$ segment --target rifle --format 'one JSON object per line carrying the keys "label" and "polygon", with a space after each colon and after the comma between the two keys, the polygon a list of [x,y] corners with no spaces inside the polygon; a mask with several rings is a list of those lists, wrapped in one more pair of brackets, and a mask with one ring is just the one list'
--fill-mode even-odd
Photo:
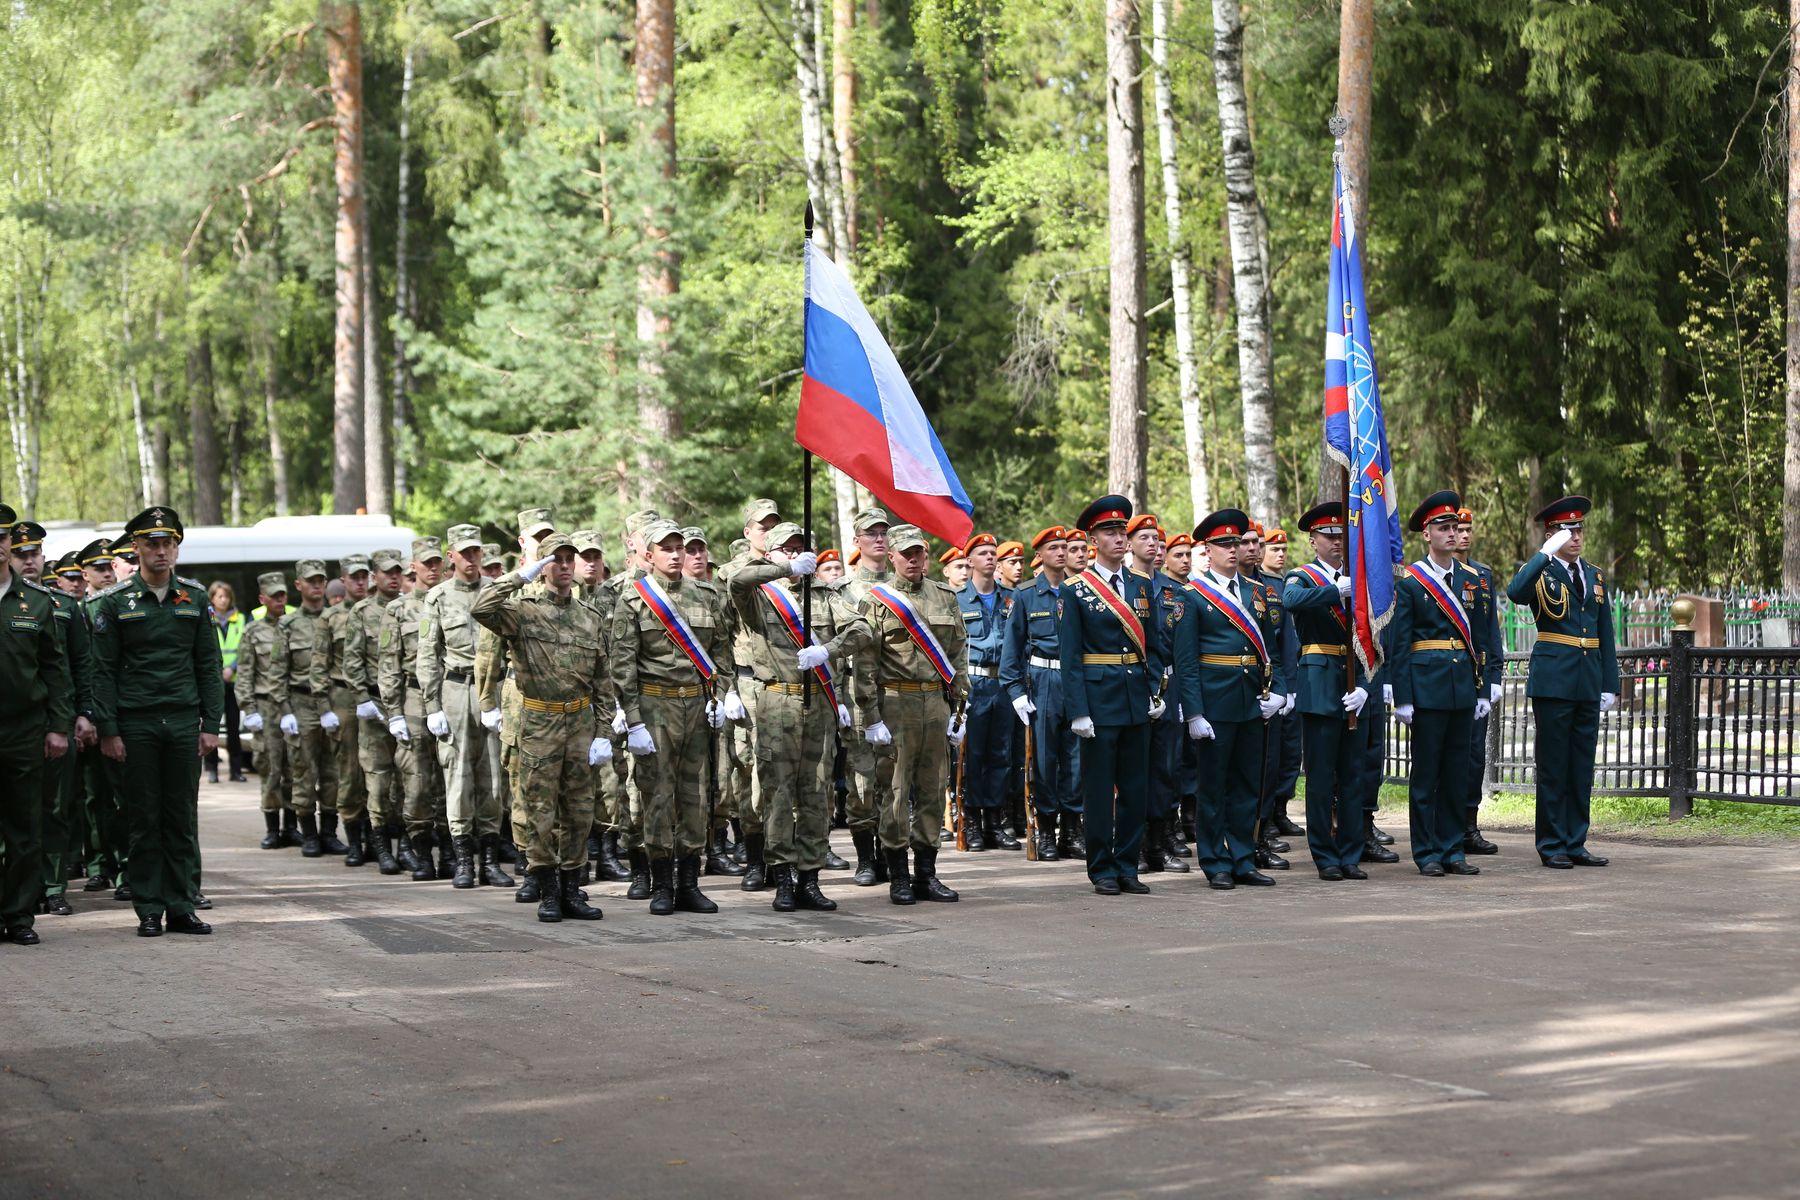
{"label": "rifle", "polygon": [[[1261,722],[1263,732],[1257,801],[1256,818],[1253,831],[1253,856],[1261,850],[1265,820],[1264,809],[1264,798],[1268,792],[1269,780],[1269,739],[1271,718],[1264,717]],[[1267,699],[1270,695],[1272,676],[1272,658],[1263,664],[1263,684],[1259,699]]]}
{"label": "rifle", "polygon": [[[967,852],[968,847],[965,818],[964,765],[966,761],[966,730],[963,744],[957,746],[957,765],[954,794],[954,824],[956,849],[960,852]],[[955,717],[958,722],[963,718],[967,702],[966,697],[959,702],[955,711]]]}
{"label": "rifle", "polygon": [[[1026,819],[1026,840],[1025,852],[1026,860],[1032,862],[1039,861],[1038,844],[1038,825],[1033,793],[1033,773],[1035,764],[1033,723],[1028,719],[1025,728],[1024,764],[1023,790]],[[1026,694],[1033,707],[1033,715],[1035,715],[1035,702],[1032,698],[1030,667],[1026,666],[1025,683]]]}

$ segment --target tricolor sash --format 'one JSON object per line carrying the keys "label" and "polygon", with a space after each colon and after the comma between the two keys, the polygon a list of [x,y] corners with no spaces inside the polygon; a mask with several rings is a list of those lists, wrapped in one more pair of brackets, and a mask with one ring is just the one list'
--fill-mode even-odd
{"label": "tricolor sash", "polygon": [[1215,588],[1206,578],[1190,578],[1188,586],[1210,602],[1252,643],[1260,658],[1266,665],[1269,661],[1269,654],[1261,631],[1245,609],[1227,593]]}
{"label": "tricolor sash", "polygon": [[[816,642],[805,628],[801,613],[786,590],[773,582],[762,584],[760,589],[768,600],[791,638],[799,648],[803,648]],[[828,665],[822,664],[812,670],[825,697],[835,711],[839,703]]]}
{"label": "tricolor sash", "polygon": [[912,604],[901,593],[885,584],[870,585],[868,594],[892,612],[901,623],[914,643],[925,655],[947,686],[953,682],[956,672],[946,651],[929,629]]}
{"label": "tricolor sash", "polygon": [[670,638],[691,662],[704,681],[710,682],[718,669],[696,635],[652,574],[645,574],[636,580],[633,586]]}
{"label": "tricolor sash", "polygon": [[1124,598],[1114,591],[1102,576],[1089,567],[1074,578],[1087,586],[1119,621],[1141,657],[1146,658],[1146,636],[1141,622]]}
{"label": "tricolor sash", "polygon": [[1466,647],[1473,653],[1474,648],[1468,619],[1460,603],[1433,574],[1422,569],[1418,563],[1408,565],[1407,570],[1432,598],[1457,628]]}
{"label": "tricolor sash", "polygon": [[[1321,587],[1336,590],[1337,585],[1323,570],[1314,564],[1303,564],[1299,569]],[[1333,610],[1333,614],[1341,625],[1347,629],[1348,620],[1341,601]]]}

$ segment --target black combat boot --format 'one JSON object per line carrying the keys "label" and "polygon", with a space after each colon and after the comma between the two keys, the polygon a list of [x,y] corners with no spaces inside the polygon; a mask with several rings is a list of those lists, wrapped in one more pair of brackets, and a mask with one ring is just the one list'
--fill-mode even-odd
{"label": "black combat boot", "polygon": [[500,864],[499,852],[500,840],[497,834],[482,835],[480,842],[480,877],[482,882],[489,886],[504,888],[511,888],[515,886],[515,880],[503,870]]}
{"label": "black combat boot", "polygon": [[457,889],[471,889],[476,886],[475,865],[475,843],[472,837],[465,835],[452,837],[453,865],[453,887]]}
{"label": "black combat boot", "polygon": [[297,815],[292,808],[283,808],[281,811],[282,847],[288,847],[300,846],[304,843],[297,824]]}
{"label": "black combat boot", "polygon": [[761,833],[750,833],[745,836],[747,855],[744,872],[740,884],[741,889],[745,891],[762,890],[766,885],[765,848],[765,836]]}
{"label": "black combat boot", "polygon": [[1465,809],[1465,850],[1467,854],[1490,855],[1499,853],[1499,847],[1483,836],[1478,826],[1478,808],[1470,807]]}
{"label": "black combat boot", "polygon": [[431,881],[437,877],[431,855],[432,837],[430,833],[415,834],[410,838],[414,859],[412,877],[413,881]]}
{"label": "black combat boot", "polygon": [[1165,819],[1157,822],[1157,846],[1163,869],[1171,873],[1189,873],[1191,869],[1190,864],[1170,850],[1169,845],[1172,836],[1171,829],[1173,822]]}
{"label": "black combat boot", "polygon": [[1164,821],[1164,846],[1168,855],[1183,859],[1192,857],[1192,851],[1182,839],[1180,832],[1180,822],[1176,820]]}
{"label": "black combat boot", "polygon": [[936,876],[935,866],[938,850],[934,847],[914,850],[915,862],[913,889],[916,899],[940,902],[955,902],[959,900],[959,894],[941,883]]}
{"label": "black combat boot", "polygon": [[[967,852],[984,852],[990,847],[984,828],[983,816],[985,811],[964,807],[961,813]],[[951,829],[947,826],[944,833],[951,834]]]}
{"label": "black combat boot", "polygon": [[541,898],[541,886],[539,872],[535,869],[529,869],[523,872],[523,878],[520,886],[516,889],[514,894],[515,902],[522,903],[529,903],[537,901]]}
{"label": "black combat boot", "polygon": [[628,851],[631,882],[626,894],[626,899],[641,900],[652,898],[653,890],[651,866],[646,849],[635,848]]}
{"label": "black combat boot", "polygon": [[1053,819],[1057,831],[1055,844],[1058,859],[1071,859],[1077,856],[1074,847],[1075,828],[1079,823],[1079,815],[1063,813],[1054,815]]}
{"label": "black combat boot", "polygon": [[283,842],[280,826],[280,813],[276,811],[265,811],[263,814],[265,821],[266,832],[258,847],[265,850],[274,850],[282,848]]}
{"label": "black combat boot", "polygon": [[1000,809],[988,809],[983,812],[987,827],[987,840],[989,845],[1001,850],[1017,851],[1022,847],[1010,828],[1007,819]]}
{"label": "black combat boot", "polygon": [[344,866],[349,867],[359,867],[366,864],[363,828],[364,822],[357,820],[345,821],[345,831],[349,838],[344,855]]}
{"label": "black combat boot", "polygon": [[889,860],[880,845],[878,833],[875,828],[871,827],[868,832],[872,850],[872,858],[875,875],[875,881],[877,885],[890,882]]}
{"label": "black combat boot", "polygon": [[838,871],[849,870],[851,866],[849,862],[838,856],[827,842],[823,860],[823,869]]}
{"label": "black combat boot", "polygon": [[1375,824],[1374,812],[1366,813],[1365,840],[1387,846],[1394,844],[1394,837]]}
{"label": "black combat boot", "polygon": [[729,822],[733,840],[732,859],[740,865],[746,865],[747,859],[747,849],[742,829],[742,823],[740,818],[732,817]]}
{"label": "black combat boot", "polygon": [[615,830],[607,830],[602,834],[600,856],[595,865],[595,873],[598,880],[608,882],[628,882],[633,878],[631,870],[619,857],[619,832]]}
{"label": "black combat boot", "polygon": [[771,905],[774,911],[784,913],[791,913],[796,910],[795,889],[795,880],[793,868],[785,864],[779,864],[769,869],[769,874],[774,882],[775,894]]}
{"label": "black combat boot", "polygon": [[1179,824],[1183,840],[1191,844],[1197,842],[1197,797],[1182,797],[1182,813]]}
{"label": "black combat boot", "polygon": [[411,872],[417,868],[417,862],[410,839],[402,823],[396,823],[388,826],[386,831],[394,835],[396,844],[396,855],[404,871]]}
{"label": "black combat boot", "polygon": [[916,901],[909,873],[907,859],[907,849],[891,850],[883,848],[882,852],[888,869],[890,893],[890,901],[897,905],[913,905]]}
{"label": "black combat boot", "polygon": [[652,915],[671,915],[675,910],[674,892],[673,888],[674,860],[668,857],[649,860],[651,883],[649,911]]}
{"label": "black combat boot", "polygon": [[556,868],[550,867],[532,868],[531,875],[538,894],[539,904],[537,915],[540,922],[558,922],[563,919],[563,913]]}
{"label": "black combat boot", "polygon": [[402,865],[395,856],[393,832],[391,826],[383,826],[375,836],[375,855],[379,872],[384,875],[395,875],[401,873]]}
{"label": "black combat boot", "polygon": [[1061,819],[1064,825],[1071,825],[1069,849],[1064,852],[1065,857],[1071,856],[1086,861],[1087,851],[1082,814],[1077,813],[1064,815]]}
{"label": "black combat boot", "polygon": [[1146,818],[1145,831],[1140,844],[1138,867],[1140,874],[1161,872],[1164,868],[1161,849],[1159,844],[1160,832],[1160,823],[1154,819]]}
{"label": "black combat boot", "polygon": [[1055,814],[1039,813],[1037,817],[1037,829],[1036,840],[1038,861],[1059,861],[1057,824]]}
{"label": "black combat boot", "polygon": [[344,842],[337,837],[338,816],[335,810],[321,810],[318,817],[318,826],[320,833],[320,845],[323,853],[333,855],[344,855],[348,848]]}
{"label": "black combat boot", "polygon": [[599,833],[591,828],[586,837],[586,857],[591,862],[597,860],[600,852],[599,845]]}
{"label": "black combat boot", "polygon": [[[1386,848],[1387,844],[1393,842],[1392,838],[1376,828],[1373,813],[1365,813],[1365,843],[1361,858],[1362,862],[1396,863],[1400,860],[1397,853]],[[1386,843],[1380,839],[1386,838]]]}
{"label": "black combat boot", "polygon": [[876,885],[874,838],[873,831],[867,830],[852,831],[852,840],[856,850],[857,859],[853,881],[857,886],[867,887]]}
{"label": "black combat boot", "polygon": [[1286,803],[1276,805],[1271,825],[1275,833],[1281,837],[1288,838],[1300,837],[1304,835],[1304,829],[1291,820],[1286,808]]}
{"label": "black combat boot", "polygon": [[437,879],[454,879],[456,874],[454,845],[455,839],[447,828],[439,828],[436,832],[436,840],[438,851]]}
{"label": "black combat boot", "polygon": [[706,860],[706,872],[710,874],[736,877],[745,875],[747,870],[745,866],[739,865],[732,857],[726,842],[726,828],[722,825],[712,829]]}
{"label": "black combat boot", "polygon": [[699,885],[700,869],[700,856],[697,851],[683,856],[678,862],[678,882],[675,894],[675,904],[677,909],[684,912],[704,914],[718,913],[718,906],[702,892]]}
{"label": "black combat boot", "polygon": [[[801,908],[816,911],[835,911],[838,907],[835,901],[824,895],[820,889],[818,880],[819,869],[811,868],[799,871],[799,883],[795,893],[796,901]],[[794,869],[789,867],[790,879]]]}
{"label": "black combat boot", "polygon": [[301,840],[300,844],[303,857],[312,858],[322,857],[324,853],[320,841],[316,817],[310,813],[299,818]]}
{"label": "black combat boot", "polygon": [[589,904],[580,887],[579,870],[564,869],[560,872],[561,892],[561,909],[565,917],[576,920],[601,920],[603,915],[599,908]]}

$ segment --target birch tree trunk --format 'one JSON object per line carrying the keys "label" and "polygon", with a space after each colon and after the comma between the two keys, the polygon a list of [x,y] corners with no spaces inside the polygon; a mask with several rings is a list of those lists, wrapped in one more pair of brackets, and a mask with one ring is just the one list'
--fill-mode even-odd
{"label": "birch tree trunk", "polygon": [[326,30],[327,70],[335,117],[334,173],[336,186],[335,281],[333,512],[350,513],[366,506],[365,453],[365,400],[363,382],[364,293],[362,116],[363,112],[360,12],[357,4],[322,0],[321,21]]}
{"label": "birch tree trunk", "polygon": [[411,97],[415,74],[413,49],[409,46],[404,57],[398,128],[398,163],[396,219],[394,309],[392,340],[392,415],[393,503],[396,508],[404,507],[409,493],[409,468],[410,448],[405,339],[410,283],[409,265],[407,256],[410,197],[410,166],[409,153]]}
{"label": "birch tree trunk", "polygon": [[1252,517],[1263,522],[1280,521],[1279,479],[1274,455],[1272,361],[1265,237],[1257,189],[1242,63],[1243,28],[1237,0],[1213,0],[1215,44],[1214,69],[1222,144],[1236,317],[1247,503]]}
{"label": "birch tree trunk", "polygon": [[840,177],[845,231],[846,257],[853,256],[858,236],[856,205],[857,190],[854,121],[856,94],[856,78],[853,48],[855,21],[855,0],[833,0],[832,78],[833,82],[833,127]]}
{"label": "birch tree trunk", "polygon": [[1196,520],[1210,512],[1210,484],[1205,454],[1205,439],[1191,311],[1191,260],[1183,231],[1172,80],[1169,72],[1168,46],[1171,0],[1153,0],[1152,60],[1165,216],[1168,234],[1180,401],[1193,512]]}
{"label": "birch tree trunk", "polygon": [[1800,590],[1800,38],[1793,34],[1800,21],[1800,0],[1790,0],[1790,59],[1787,78],[1787,265],[1788,291],[1786,321],[1786,376],[1782,543],[1782,586],[1790,592]]}
{"label": "birch tree trunk", "polygon": [[1145,359],[1144,147],[1142,122],[1141,31],[1136,0],[1107,0],[1105,27],[1107,62],[1107,131],[1110,292],[1110,389],[1108,477],[1111,488],[1142,507],[1147,490],[1147,429]]}
{"label": "birch tree trunk", "polygon": [[[637,495],[640,505],[646,505],[666,489],[666,448],[679,433],[678,417],[662,388],[670,320],[666,306],[679,287],[672,251],[660,249],[640,268],[636,331],[639,344],[639,418],[644,437],[638,457]],[[645,133],[660,144],[664,179],[676,178],[675,101],[673,80],[675,17],[674,0],[637,0],[634,56],[636,103],[643,115]],[[666,240],[672,215],[664,208],[649,206],[644,213],[647,236],[652,243]]]}

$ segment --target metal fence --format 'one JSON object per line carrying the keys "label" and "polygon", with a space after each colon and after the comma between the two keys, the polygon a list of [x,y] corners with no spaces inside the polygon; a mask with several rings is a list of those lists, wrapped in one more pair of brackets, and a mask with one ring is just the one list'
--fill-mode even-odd
{"label": "metal fence", "polygon": [[[1800,595],[1757,589],[1715,589],[1682,594],[1718,601],[1723,607],[1724,643],[1727,648],[1785,648],[1800,642]],[[1670,591],[1642,591],[1614,594],[1611,602],[1616,640],[1621,649],[1652,649],[1668,646],[1675,622],[1671,610],[1678,593]],[[1512,604],[1502,593],[1499,597],[1501,631],[1507,651],[1529,653],[1537,632],[1530,609]]]}
{"label": "metal fence", "polygon": [[[1689,816],[1694,798],[1800,805],[1800,648],[1695,648],[1692,630],[1671,630],[1665,645],[1619,650],[1621,686],[1617,705],[1601,716],[1594,789],[1595,794],[1668,797],[1671,817]],[[1501,699],[1489,721],[1485,787],[1490,790],[1531,791],[1535,788],[1534,747],[1535,727],[1526,689],[1529,653],[1507,653]],[[1410,731],[1390,714],[1387,723],[1386,781],[1405,783],[1411,770]]]}

